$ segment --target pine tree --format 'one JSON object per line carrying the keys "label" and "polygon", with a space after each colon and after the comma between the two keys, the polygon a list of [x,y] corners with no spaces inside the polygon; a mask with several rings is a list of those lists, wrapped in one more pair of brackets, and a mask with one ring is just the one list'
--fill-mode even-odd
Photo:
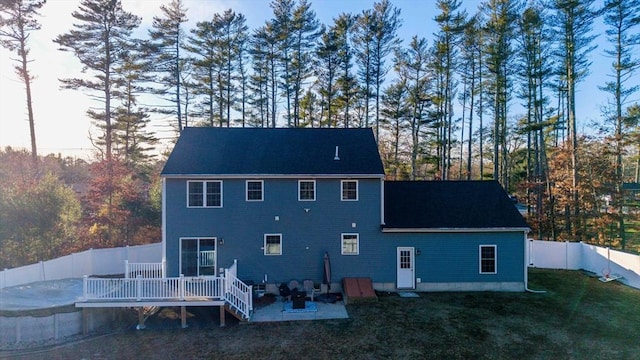
{"label": "pine tree", "polygon": [[568,144],[571,155],[571,161],[570,165],[572,181],[571,185],[572,201],[569,205],[569,210],[573,210],[572,221],[568,223],[575,240],[581,240],[580,229],[582,225],[579,200],[579,169],[576,107],[575,102],[577,84],[588,75],[591,62],[588,54],[596,48],[591,42],[596,38],[591,33],[593,22],[597,14],[592,7],[595,0],[552,0],[551,7],[555,12],[550,21],[555,25],[554,34],[557,45],[555,54],[561,66],[558,72],[560,83],[566,85],[566,101],[568,121]]}
{"label": "pine tree", "polygon": [[640,0],[607,0],[604,7],[604,21],[607,26],[606,34],[607,40],[613,48],[605,50],[605,54],[613,59],[612,68],[614,81],[608,81],[602,89],[611,94],[613,98],[611,105],[611,115],[614,125],[613,141],[615,145],[615,185],[613,202],[617,212],[618,226],[618,236],[621,241],[621,246],[624,251],[626,244],[626,240],[624,214],[623,210],[624,202],[623,186],[624,182],[623,165],[623,153],[627,143],[625,136],[624,106],[628,103],[630,96],[636,93],[638,89],[638,85],[627,85],[640,65],[640,61],[634,51],[640,42],[640,37],[638,30],[640,23]]}
{"label": "pine tree", "polygon": [[215,96],[215,76],[218,70],[216,66],[219,55],[218,50],[218,46],[220,34],[216,30],[211,21],[197,22],[195,28],[191,29],[191,36],[189,36],[184,48],[194,56],[190,60],[193,67],[193,77],[195,84],[193,91],[195,96],[199,96],[203,99],[197,105],[196,115],[205,118],[208,126],[214,126],[215,108],[216,101]]}
{"label": "pine tree", "polygon": [[358,86],[356,78],[352,71],[354,52],[352,41],[353,34],[356,17],[350,14],[342,13],[335,19],[334,30],[336,33],[336,37],[339,59],[339,67],[337,77],[337,83],[339,90],[338,99],[339,107],[342,111],[343,115],[343,124],[345,128],[351,127],[350,114],[352,104],[353,106],[354,98],[358,91]]}
{"label": "pine tree", "polygon": [[543,205],[543,198],[546,192],[551,196],[547,167],[545,129],[553,123],[544,120],[548,113],[549,99],[543,92],[550,87],[550,77],[552,70],[550,60],[550,50],[551,40],[548,34],[548,26],[545,22],[542,9],[539,5],[526,8],[519,20],[519,44],[518,51],[519,55],[518,72],[520,83],[520,98],[524,100],[527,113],[525,126],[523,130],[527,135],[527,180],[529,184],[527,188],[527,205],[534,203],[530,196],[535,195],[536,220],[538,224],[538,237],[542,239],[541,226],[544,212]]}
{"label": "pine tree", "polygon": [[420,149],[422,132],[423,132],[422,125],[427,124],[430,119],[426,118],[426,108],[432,101],[429,93],[431,84],[429,64],[430,60],[430,55],[426,39],[414,36],[411,41],[407,49],[397,50],[394,62],[394,66],[401,80],[406,84],[407,92],[406,104],[407,114],[406,118],[407,126],[411,133],[411,154],[410,159],[411,175],[411,180],[415,180],[418,176],[418,169],[417,162]]}
{"label": "pine tree", "polygon": [[279,74],[278,69],[279,49],[277,33],[275,29],[274,22],[267,22],[264,26],[256,30],[252,37],[252,46],[251,50],[253,69],[253,75],[251,79],[253,86],[254,95],[253,104],[259,108],[261,125],[267,127],[276,127],[277,101],[278,79]]}
{"label": "pine tree", "polygon": [[[293,57],[294,39],[292,35],[293,29],[293,12],[296,4],[296,0],[275,0],[270,4],[273,10],[274,16],[270,23],[273,34],[278,47],[277,57],[275,58],[279,73],[279,81],[278,86],[283,90],[286,103],[286,110],[285,115],[288,127],[292,127],[292,119],[291,104],[293,93],[293,82],[294,76],[292,67]],[[272,106],[275,106],[275,99],[271,99]],[[275,119],[275,110],[271,114]],[[273,125],[275,128],[275,120]]]}
{"label": "pine tree", "polygon": [[181,51],[185,40],[185,33],[182,24],[187,21],[186,12],[182,0],[173,0],[167,5],[161,5],[162,17],[154,17],[149,34],[150,39],[147,44],[148,55],[155,67],[155,71],[158,75],[156,82],[159,86],[156,92],[158,95],[165,96],[167,100],[174,104],[174,109],[159,108],[155,110],[161,113],[177,116],[177,130],[181,133],[183,125],[182,101],[181,97],[182,93],[181,70],[185,61]]}
{"label": "pine tree", "polygon": [[291,34],[293,44],[291,68],[292,81],[291,85],[293,102],[293,113],[288,115],[293,117],[293,126],[299,126],[300,99],[303,93],[303,88],[306,82],[312,75],[312,60],[316,40],[320,34],[318,31],[319,25],[315,12],[311,10],[311,4],[306,0],[301,0],[300,4],[293,10]]}
{"label": "pine tree", "polygon": [[353,40],[354,44],[356,63],[358,66],[358,70],[357,74],[359,82],[360,93],[357,100],[364,112],[361,116],[360,124],[365,127],[370,127],[370,108],[375,79],[373,71],[374,65],[374,49],[375,21],[373,11],[367,9],[357,16]]}
{"label": "pine tree", "polygon": [[240,97],[239,99],[240,103],[236,108],[240,113],[241,119],[240,119],[242,127],[246,127],[247,113],[246,107],[249,96],[248,91],[249,75],[247,66],[249,61],[248,56],[248,48],[249,38],[248,27],[246,24],[246,19],[244,15],[238,14],[232,25],[233,27],[232,31],[235,35],[234,39],[235,45],[235,59],[233,60],[236,65],[236,77],[238,84]]}
{"label": "pine tree", "polygon": [[[477,111],[476,107],[476,101],[480,92],[480,80],[479,82],[481,52],[480,41],[481,31],[478,16],[473,16],[465,25],[461,40],[461,60],[462,68],[461,77],[464,85],[467,90],[464,95],[465,97],[465,105],[468,101],[468,126],[467,161],[466,180],[472,180],[472,166],[473,154],[472,149],[474,129],[474,117]],[[466,112],[466,106],[462,109]]]}
{"label": "pine tree", "polygon": [[26,99],[30,136],[31,146],[31,155],[33,166],[36,167],[38,160],[35,127],[35,122],[32,104],[32,98],[31,85],[34,78],[30,73],[28,65],[32,60],[29,58],[30,48],[28,44],[30,35],[32,32],[40,29],[40,25],[36,18],[39,15],[38,10],[45,4],[46,0],[13,0],[11,1],[0,1],[0,45],[8,49],[17,53],[20,59],[15,60],[19,63],[14,68],[20,80],[25,85]]}
{"label": "pine tree", "polygon": [[60,80],[64,88],[71,89],[87,89],[104,105],[102,111],[87,110],[89,117],[103,127],[104,135],[101,140],[104,144],[107,162],[112,160],[113,135],[114,128],[113,123],[112,104],[115,81],[115,68],[122,63],[122,54],[128,50],[132,31],[140,25],[140,18],[128,12],[124,11],[119,0],[82,0],[78,11],[73,11],[72,16],[79,22],[72,25],[74,29],[57,37],[54,42],[58,44],[63,51],[72,51],[84,67],[83,72],[89,72],[92,77],[85,77]]}
{"label": "pine tree", "polygon": [[333,27],[323,32],[316,50],[315,72],[317,77],[318,92],[326,105],[326,119],[324,123],[328,127],[337,127],[336,115],[334,111],[336,107],[335,101],[338,93],[337,82],[337,75],[339,68],[338,35]]}
{"label": "pine tree", "polygon": [[511,78],[513,70],[514,51],[512,45],[512,40],[515,35],[515,29],[518,0],[489,0],[484,8],[486,13],[487,19],[485,30],[486,39],[485,56],[486,69],[489,76],[487,94],[489,98],[489,105],[493,112],[493,177],[501,183],[505,189],[509,189],[507,135],[508,131],[507,120],[508,107],[511,96]]}
{"label": "pine tree", "polygon": [[460,36],[464,28],[466,13],[458,11],[461,4],[459,0],[438,0],[436,6],[440,9],[440,13],[434,18],[440,29],[436,35],[435,48],[438,53],[436,57],[442,61],[433,63],[440,79],[438,102],[440,118],[439,121],[441,125],[439,138],[441,147],[440,154],[440,167],[441,171],[440,178],[445,180],[449,178],[451,163],[452,133],[453,125],[453,100],[455,97],[456,82],[454,78],[454,73],[459,62],[458,57],[458,49],[460,40]]}
{"label": "pine tree", "polygon": [[[381,122],[382,127],[386,130],[389,136],[387,144],[381,143],[381,148],[387,148],[389,153],[384,161],[387,175],[394,180],[401,180],[405,175],[403,169],[403,163],[406,162],[406,153],[417,153],[417,148],[408,144],[407,137],[413,138],[410,134],[409,124],[411,124],[411,118],[407,103],[408,93],[407,80],[403,78],[398,78],[385,88],[382,97]],[[415,160],[412,164],[412,176],[415,171]],[[410,159],[414,160],[413,155]]]}
{"label": "pine tree", "polygon": [[372,44],[372,74],[374,81],[373,92],[373,96],[375,100],[375,131],[376,139],[379,139],[379,129],[380,99],[382,87],[389,69],[385,64],[385,60],[388,55],[393,53],[394,49],[401,43],[396,33],[401,25],[400,13],[400,9],[393,6],[389,0],[384,0],[374,4],[373,11],[373,18],[374,30]]}
{"label": "pine tree", "polygon": [[122,64],[114,69],[118,77],[114,99],[119,100],[121,104],[115,109],[114,144],[125,162],[137,167],[145,166],[153,156],[150,152],[158,141],[156,137],[148,131],[147,127],[150,121],[150,117],[146,109],[139,106],[138,100],[141,95],[150,92],[145,84],[152,80],[149,70],[149,64],[137,46],[122,54]]}

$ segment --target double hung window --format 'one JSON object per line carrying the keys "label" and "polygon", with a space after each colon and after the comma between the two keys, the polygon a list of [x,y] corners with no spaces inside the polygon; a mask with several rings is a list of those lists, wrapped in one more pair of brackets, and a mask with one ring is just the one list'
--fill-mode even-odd
{"label": "double hung window", "polygon": [[316,183],[315,180],[299,180],[298,185],[298,201],[316,201],[315,187]]}
{"label": "double hung window", "polygon": [[222,207],[222,181],[187,181],[188,191],[188,207]]}
{"label": "double hung window", "polygon": [[341,180],[341,201],[358,201],[358,180]]}
{"label": "double hung window", "polygon": [[497,274],[497,245],[480,245],[479,250],[479,254],[480,268],[479,270],[481,274]]}
{"label": "double hung window", "polygon": [[246,201],[264,201],[263,188],[264,184],[262,180],[246,180]]}

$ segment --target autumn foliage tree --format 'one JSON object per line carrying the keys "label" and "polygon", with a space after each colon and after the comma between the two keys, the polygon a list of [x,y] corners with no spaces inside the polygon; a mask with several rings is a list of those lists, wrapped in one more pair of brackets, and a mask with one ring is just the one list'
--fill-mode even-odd
{"label": "autumn foliage tree", "polygon": [[89,190],[83,199],[84,207],[83,225],[86,231],[83,232],[83,241],[85,246],[89,245],[93,247],[111,247],[156,242],[160,239],[159,226],[159,215],[151,206],[148,200],[149,185],[129,167],[122,161],[114,160],[110,163],[105,160],[91,164],[91,179],[89,183]]}
{"label": "autumn foliage tree", "polygon": [[77,228],[81,213],[80,202],[72,188],[63,182],[59,166],[55,173],[57,159],[44,159],[42,167],[53,170],[41,176],[36,176],[29,170],[31,161],[28,153],[8,149],[0,152],[0,224],[0,268],[7,268],[50,259],[65,254],[70,250],[76,248]]}

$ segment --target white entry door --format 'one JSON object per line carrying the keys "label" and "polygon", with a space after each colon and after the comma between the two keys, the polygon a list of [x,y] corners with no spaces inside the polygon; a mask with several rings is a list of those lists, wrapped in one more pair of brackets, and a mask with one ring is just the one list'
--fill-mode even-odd
{"label": "white entry door", "polygon": [[415,289],[415,280],[414,247],[397,247],[397,289]]}

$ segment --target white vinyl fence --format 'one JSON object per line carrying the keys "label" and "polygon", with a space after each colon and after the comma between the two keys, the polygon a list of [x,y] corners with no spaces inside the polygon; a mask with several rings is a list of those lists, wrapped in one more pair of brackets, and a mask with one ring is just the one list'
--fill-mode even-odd
{"label": "white vinyl fence", "polygon": [[[85,275],[114,275],[123,273],[126,259],[131,263],[160,263],[162,259],[162,243],[106,249],[93,249],[47,261],[12,269],[7,269],[0,271],[0,288],[19,285],[38,281],[71,278],[81,278]],[[600,276],[618,274],[624,276],[620,281],[630,286],[640,289],[640,256],[629,254],[619,251],[576,242],[555,242],[535,240],[530,240],[528,245],[527,256],[530,267],[554,269],[585,270],[592,272]]]}
{"label": "white vinyl fence", "polygon": [[530,240],[528,250],[529,267],[553,269],[586,270],[601,276],[608,276],[616,274],[623,276],[619,281],[634,288],[640,288],[640,256],[583,243],[569,242],[558,242]]}
{"label": "white vinyl fence", "polygon": [[110,275],[123,274],[125,267],[125,259],[132,263],[162,263],[162,243],[103,249],[92,249],[50,260],[17,268],[0,270],[0,289],[8,287],[46,280],[55,280],[69,278],[81,278],[85,275]]}

